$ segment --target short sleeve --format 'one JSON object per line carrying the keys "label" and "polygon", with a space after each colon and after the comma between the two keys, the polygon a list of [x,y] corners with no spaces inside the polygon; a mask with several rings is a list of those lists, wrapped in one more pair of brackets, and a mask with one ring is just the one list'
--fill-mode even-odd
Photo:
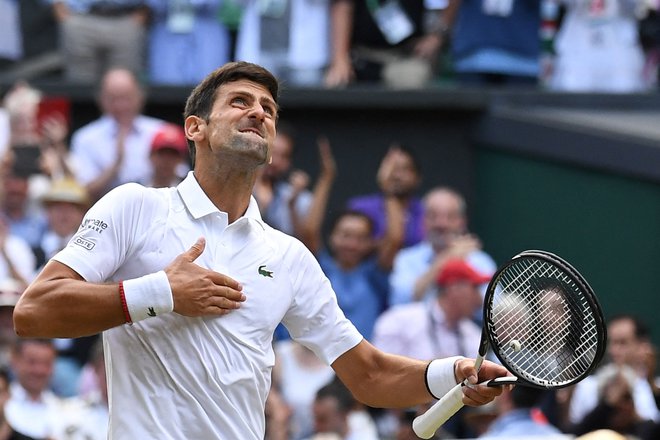
{"label": "short sleeve", "polygon": [[79,229],[65,248],[55,255],[53,259],[67,265],[89,282],[103,282],[111,279],[116,270],[120,267],[129,253],[135,239],[141,235],[138,230],[140,226],[136,220],[142,205],[144,190],[142,186],[135,184],[126,184],[114,189],[96,203],[86,214]]}
{"label": "short sleeve", "polygon": [[302,244],[299,244],[293,252],[294,256],[290,259],[290,270],[294,292],[293,304],[286,314],[283,321],[293,339],[308,347],[321,359],[330,366],[340,355],[357,345],[363,338],[357,329],[345,316],[338,304],[336,296],[329,281],[321,269],[316,259]]}

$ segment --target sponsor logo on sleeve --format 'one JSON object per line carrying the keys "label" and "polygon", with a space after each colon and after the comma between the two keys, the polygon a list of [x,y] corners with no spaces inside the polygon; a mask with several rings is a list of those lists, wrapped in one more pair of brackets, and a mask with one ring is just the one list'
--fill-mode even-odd
{"label": "sponsor logo on sleeve", "polygon": [[84,220],[80,227],[80,230],[92,230],[96,232],[101,233],[108,228],[108,224],[102,220],[88,218]]}
{"label": "sponsor logo on sleeve", "polygon": [[89,240],[85,239],[81,237],[74,237],[73,240],[73,244],[80,246],[86,249],[91,251],[95,246],[95,245],[96,244]]}

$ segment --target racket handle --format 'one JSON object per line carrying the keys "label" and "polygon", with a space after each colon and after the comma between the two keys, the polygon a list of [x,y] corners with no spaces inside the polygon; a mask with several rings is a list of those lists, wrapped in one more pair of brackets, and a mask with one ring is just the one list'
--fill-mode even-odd
{"label": "racket handle", "polygon": [[417,436],[423,439],[428,439],[432,437],[440,426],[441,426],[463,406],[462,398],[463,398],[462,384],[458,384],[453,388],[423,414],[417,417],[413,421],[413,430]]}

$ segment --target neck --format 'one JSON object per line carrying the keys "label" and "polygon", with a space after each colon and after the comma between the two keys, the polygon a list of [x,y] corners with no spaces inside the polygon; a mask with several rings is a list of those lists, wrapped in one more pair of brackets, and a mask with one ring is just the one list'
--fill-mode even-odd
{"label": "neck", "polygon": [[175,180],[175,175],[154,175],[152,177],[151,186],[155,188],[166,188],[171,186]]}
{"label": "neck", "polygon": [[195,172],[195,176],[200,186],[215,206],[220,210],[228,214],[228,222],[231,224],[239,218],[244,215],[248,207],[256,177],[255,172],[247,173],[224,169],[211,172],[200,170],[196,167]]}

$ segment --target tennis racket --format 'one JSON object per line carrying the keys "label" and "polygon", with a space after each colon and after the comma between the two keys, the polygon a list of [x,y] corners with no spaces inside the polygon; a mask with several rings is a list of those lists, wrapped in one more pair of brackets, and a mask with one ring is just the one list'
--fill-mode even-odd
{"label": "tennis racket", "polygon": [[[485,382],[490,386],[514,384],[549,389],[561,388],[577,383],[589,374],[599,363],[603,355],[606,343],[606,328],[599,303],[591,287],[575,268],[558,256],[542,250],[527,250],[515,256],[495,273],[489,284],[484,298],[482,334],[475,367],[478,371],[490,347],[501,363],[514,375]],[[423,414],[413,420],[413,429],[416,435],[424,439],[431,438],[439,427],[462,407],[462,387],[468,385],[465,381],[451,390]]]}

